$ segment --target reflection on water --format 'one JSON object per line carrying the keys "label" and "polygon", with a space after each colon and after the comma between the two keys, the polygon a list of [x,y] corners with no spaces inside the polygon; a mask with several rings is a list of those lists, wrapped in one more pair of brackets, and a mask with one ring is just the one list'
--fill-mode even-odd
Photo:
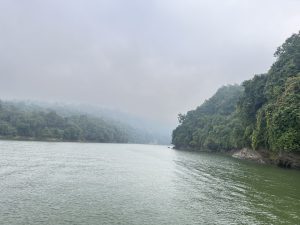
{"label": "reflection on water", "polygon": [[244,162],[221,155],[180,151],[176,151],[163,146],[118,144],[53,143],[0,141],[0,224],[140,224],[227,224],[299,224],[300,218],[300,171],[285,170],[270,166]]}

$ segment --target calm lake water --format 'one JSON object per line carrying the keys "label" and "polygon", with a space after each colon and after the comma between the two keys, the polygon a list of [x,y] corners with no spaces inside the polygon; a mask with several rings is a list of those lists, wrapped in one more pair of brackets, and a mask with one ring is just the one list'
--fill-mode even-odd
{"label": "calm lake water", "polygon": [[165,146],[118,144],[92,144],[0,141],[0,225],[29,224],[97,224],[158,225],[211,224],[276,224],[291,225],[300,224],[300,171],[281,169],[271,166],[253,164],[221,155],[179,151],[169,149]]}

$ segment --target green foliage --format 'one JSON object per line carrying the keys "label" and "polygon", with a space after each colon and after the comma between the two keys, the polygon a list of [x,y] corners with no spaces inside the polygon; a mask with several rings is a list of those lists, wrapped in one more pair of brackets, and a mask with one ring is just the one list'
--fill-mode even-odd
{"label": "green foliage", "polygon": [[297,76],[300,70],[300,31],[298,34],[294,34],[286,40],[284,44],[278,48],[274,55],[278,58],[272,66],[268,74],[268,78],[265,90],[266,97],[267,97],[269,102],[273,102],[277,100],[284,91],[285,83],[288,78],[291,77]]}
{"label": "green foliage", "polygon": [[298,73],[297,76],[288,78],[286,82],[285,89],[283,93],[277,100],[269,109],[269,113],[267,115],[268,125],[267,127],[270,140],[271,148],[272,150],[277,151],[283,150],[284,151],[300,151],[300,73]]}
{"label": "green foliage", "polygon": [[180,123],[178,127],[173,131],[172,142],[178,148],[208,149],[217,151],[248,147],[255,149],[267,149],[275,152],[286,151],[291,152],[300,151],[300,33],[292,35],[275,53],[276,60],[266,75],[256,75],[250,80],[243,82],[242,87],[234,86],[223,87],[217,91],[215,95],[195,110],[190,111],[185,115],[179,115]]}
{"label": "green foliage", "polygon": [[257,115],[256,126],[253,131],[251,137],[252,138],[251,141],[252,148],[255,149],[261,148],[268,149],[269,147],[268,141],[267,128],[266,113],[265,108],[260,108],[262,109],[258,110]]}
{"label": "green foliage", "polygon": [[217,151],[231,148],[233,146],[240,147],[240,131],[241,127],[239,119],[233,114],[238,100],[243,92],[243,87],[236,85],[230,85],[228,86],[224,86],[218,90],[216,94],[195,110],[190,111],[185,115],[179,115],[181,124],[173,131],[173,143],[177,148],[185,147],[198,149],[203,148]]}
{"label": "green foliage", "polygon": [[255,122],[256,118],[256,114],[257,112],[262,106],[266,101],[266,99],[264,95],[264,89],[266,84],[267,78],[267,74],[262,74],[264,75],[256,75],[250,80],[244,81],[242,85],[244,86],[244,90],[243,94],[239,100],[237,105],[239,114],[245,126],[247,126],[252,123]]}

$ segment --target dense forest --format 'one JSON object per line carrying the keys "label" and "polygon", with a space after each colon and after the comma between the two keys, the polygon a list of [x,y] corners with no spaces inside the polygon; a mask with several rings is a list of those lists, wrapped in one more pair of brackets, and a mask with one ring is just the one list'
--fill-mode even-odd
{"label": "dense forest", "polygon": [[172,138],[172,142],[176,148],[197,149],[204,149],[214,151],[224,151],[246,147],[258,150],[265,150],[276,153],[281,152],[300,152],[300,32],[287,39],[283,45],[278,48],[274,55],[277,59],[266,74],[256,75],[250,80],[244,81],[241,86],[235,85],[225,86],[219,89],[215,95],[196,109],[188,112],[184,115],[178,114],[179,126],[173,131]]}
{"label": "dense forest", "polygon": [[162,143],[163,141],[156,137],[155,137],[143,130],[135,128],[125,123],[112,119],[73,112],[72,109],[64,108],[64,111],[60,110],[56,111],[45,107],[24,102],[0,101],[0,138],[5,139],[45,140],[64,141],[81,141],[94,142],[117,143]]}

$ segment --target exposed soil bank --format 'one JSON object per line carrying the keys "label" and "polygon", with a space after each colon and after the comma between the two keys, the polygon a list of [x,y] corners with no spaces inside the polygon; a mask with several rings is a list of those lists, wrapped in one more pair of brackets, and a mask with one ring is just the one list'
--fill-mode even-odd
{"label": "exposed soil bank", "polygon": [[251,149],[245,148],[242,149],[236,151],[232,151],[229,153],[233,156],[231,157],[242,159],[254,161],[260,163],[274,164],[280,167],[287,168],[300,169],[300,154],[298,153],[290,153],[282,152],[278,154],[279,153],[271,153],[268,151],[264,150],[260,150],[256,151]]}

